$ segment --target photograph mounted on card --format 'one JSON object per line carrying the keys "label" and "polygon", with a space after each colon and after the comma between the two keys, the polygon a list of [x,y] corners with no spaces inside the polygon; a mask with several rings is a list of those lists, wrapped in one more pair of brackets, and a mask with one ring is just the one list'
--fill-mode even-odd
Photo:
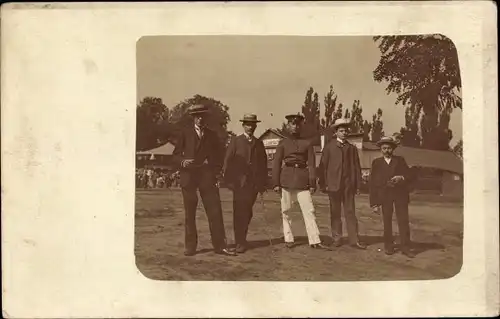
{"label": "photograph mounted on card", "polygon": [[158,280],[273,281],[359,281],[444,279],[455,276],[462,267],[463,237],[462,83],[456,47],[450,39],[440,34],[381,36],[144,36],[137,41],[137,101],[135,253],[137,268],[148,278]]}

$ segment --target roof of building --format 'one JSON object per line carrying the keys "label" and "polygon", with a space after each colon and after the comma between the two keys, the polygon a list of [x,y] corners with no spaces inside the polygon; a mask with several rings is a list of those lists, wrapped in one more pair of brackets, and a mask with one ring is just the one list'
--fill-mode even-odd
{"label": "roof of building", "polygon": [[463,174],[463,161],[451,151],[441,151],[417,148],[400,146],[395,149],[394,155],[399,155],[404,157],[409,166],[414,166],[434,168],[459,174]]}
{"label": "roof of building", "polygon": [[285,138],[285,135],[281,134],[278,130],[274,129],[267,129],[266,131],[262,133],[259,137],[259,139],[262,139],[266,134],[271,133],[275,134],[276,135],[281,138]]}
{"label": "roof of building", "polygon": [[152,154],[157,155],[172,155],[175,147],[172,143],[168,142],[158,147],[145,151],[140,151],[135,154],[139,155],[148,155]]}
{"label": "roof of building", "polygon": [[[394,154],[404,157],[408,165],[411,166],[434,168],[459,174],[463,174],[463,161],[451,151],[441,151],[417,148],[400,146],[395,149]],[[379,149],[374,143],[368,142],[363,142],[363,149],[359,151],[361,168],[365,169],[369,169],[373,160],[381,156]]]}

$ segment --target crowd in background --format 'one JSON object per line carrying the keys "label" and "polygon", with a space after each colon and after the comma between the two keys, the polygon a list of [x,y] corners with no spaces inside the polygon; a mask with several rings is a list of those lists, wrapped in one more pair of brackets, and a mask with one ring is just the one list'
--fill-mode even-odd
{"label": "crowd in background", "polygon": [[165,169],[154,169],[150,167],[136,169],[136,188],[164,188],[179,187],[179,172]]}

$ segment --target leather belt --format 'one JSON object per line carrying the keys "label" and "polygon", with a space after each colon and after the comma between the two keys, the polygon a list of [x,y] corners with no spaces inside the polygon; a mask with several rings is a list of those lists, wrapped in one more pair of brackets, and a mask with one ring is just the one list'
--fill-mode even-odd
{"label": "leather belt", "polygon": [[287,167],[300,168],[305,168],[308,166],[304,164],[292,163],[285,163],[286,168]]}

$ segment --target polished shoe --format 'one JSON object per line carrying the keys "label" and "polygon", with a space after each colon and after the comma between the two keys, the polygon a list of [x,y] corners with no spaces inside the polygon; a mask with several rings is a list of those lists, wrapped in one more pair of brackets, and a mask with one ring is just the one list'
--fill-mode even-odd
{"label": "polished shoe", "polygon": [[187,256],[194,256],[196,253],[196,251],[192,250],[186,250],[185,252],[184,250],[184,255]]}
{"label": "polished shoe", "polygon": [[237,254],[233,251],[229,250],[231,249],[223,248],[225,249],[215,250],[215,252],[216,254],[228,256],[236,256]]}
{"label": "polished shoe", "polygon": [[412,250],[408,249],[404,249],[400,251],[402,252],[401,253],[406,256],[410,258],[414,258],[416,255]]}
{"label": "polished shoe", "polygon": [[395,251],[394,247],[388,247],[390,248],[385,248],[385,254],[388,255],[392,255],[396,252]]}
{"label": "polished shoe", "polygon": [[244,245],[236,245],[235,251],[237,252],[235,253],[245,253],[247,249]]}
{"label": "polished shoe", "polygon": [[295,245],[295,243],[293,242],[285,242],[285,247],[291,249],[289,248],[293,248]]}
{"label": "polished shoe", "polygon": [[356,244],[352,244],[351,247],[362,250],[366,250],[367,247],[366,244],[358,242]]}
{"label": "polished shoe", "polygon": [[309,246],[314,249],[319,249],[331,251],[332,249],[329,247],[321,243],[317,243],[319,244],[313,244]]}

